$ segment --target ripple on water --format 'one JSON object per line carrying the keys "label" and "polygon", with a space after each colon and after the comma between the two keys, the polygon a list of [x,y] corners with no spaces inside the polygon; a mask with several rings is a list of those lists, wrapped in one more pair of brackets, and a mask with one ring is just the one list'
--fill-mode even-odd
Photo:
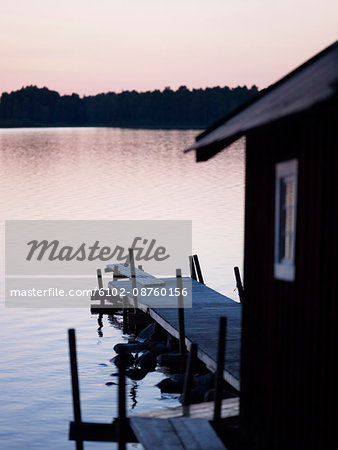
{"label": "ripple on water", "polygon": [[[199,255],[205,279],[209,285],[234,298],[233,265],[242,266],[244,181],[244,141],[239,141],[221,154],[206,163],[196,164],[192,153],[184,155],[183,150],[189,146],[198,132],[194,130],[129,130],[102,128],[35,129],[0,130],[0,189],[3,201],[0,206],[1,218],[10,219],[191,219],[193,223],[193,252]],[[68,441],[68,423],[72,416],[67,335],[67,328],[76,328],[77,336],[81,394],[84,420],[109,422],[117,412],[117,385],[105,385],[114,381],[111,375],[116,369],[109,361],[113,354],[113,346],[122,340],[122,333],[104,318],[103,337],[98,336],[96,318],[83,309],[5,309],[3,299],[0,303],[0,333],[2,345],[0,356],[0,387],[1,391],[0,440],[3,449],[74,449],[74,444]],[[141,381],[127,381],[128,413],[178,405],[177,396],[163,396],[155,385],[165,376],[156,370]],[[115,448],[110,444],[86,443],[86,448]],[[3,225],[0,229],[1,239],[1,269],[4,273]],[[3,296],[4,284],[0,288]]]}

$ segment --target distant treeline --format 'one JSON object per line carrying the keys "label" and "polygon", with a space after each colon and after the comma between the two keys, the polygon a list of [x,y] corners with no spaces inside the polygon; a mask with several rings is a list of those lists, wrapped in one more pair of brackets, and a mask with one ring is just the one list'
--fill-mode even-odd
{"label": "distant treeline", "polygon": [[81,98],[76,94],[62,96],[58,93],[47,88],[39,88],[35,86],[29,86],[17,91],[9,93],[3,93],[0,102],[0,127],[35,127],[58,126],[100,126],[150,128],[204,128],[228,113],[258,93],[257,87],[253,86],[249,89],[245,86],[236,88],[222,87],[189,90],[185,85],[174,91],[167,87],[162,91],[158,90],[139,93],[135,91],[126,91],[119,93],[110,92]]}

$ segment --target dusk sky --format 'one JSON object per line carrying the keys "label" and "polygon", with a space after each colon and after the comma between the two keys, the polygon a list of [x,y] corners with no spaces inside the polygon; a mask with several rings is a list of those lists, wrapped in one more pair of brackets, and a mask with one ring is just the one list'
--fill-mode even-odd
{"label": "dusk sky", "polygon": [[182,85],[192,88],[218,86],[256,85],[263,89],[337,39],[338,21],[338,0],[284,0],[279,2],[267,0],[34,0],[1,0],[0,33],[0,92],[8,92],[32,84],[66,93],[76,92],[81,95],[95,94],[108,91],[164,89],[167,85],[174,89]]}

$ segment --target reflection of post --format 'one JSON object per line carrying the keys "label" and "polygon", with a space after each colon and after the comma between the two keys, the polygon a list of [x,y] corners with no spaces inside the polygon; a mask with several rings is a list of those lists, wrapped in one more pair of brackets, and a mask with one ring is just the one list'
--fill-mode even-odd
{"label": "reflection of post", "polygon": [[[82,419],[81,418],[80,397],[79,388],[78,372],[76,350],[75,329],[68,329],[69,349],[70,355],[71,375],[73,399],[74,423],[81,423]],[[78,440],[76,442],[76,450],[83,450],[83,442]]]}
{"label": "reflection of post", "polygon": [[182,291],[182,278],[181,269],[176,269],[176,285],[178,289],[179,294],[178,297],[178,308],[179,330],[179,350],[182,355],[186,352],[185,339],[185,334],[184,311],[184,305]]}
{"label": "reflection of post", "polygon": [[131,409],[134,409],[137,404],[137,394],[138,384],[136,382],[131,386],[130,391],[130,398],[131,398],[133,402],[131,406]]}
{"label": "reflection of post", "polygon": [[104,314],[100,313],[97,320],[99,326],[97,330],[98,332],[99,337],[103,337],[103,332],[101,331],[103,327],[103,315]]}
{"label": "reflection of post", "polygon": [[134,249],[130,248],[128,249],[129,253],[130,267],[132,283],[132,291],[133,296],[134,308],[136,309],[138,305],[137,304],[137,295],[135,295],[137,289],[136,288],[136,283],[135,264],[133,250]]}

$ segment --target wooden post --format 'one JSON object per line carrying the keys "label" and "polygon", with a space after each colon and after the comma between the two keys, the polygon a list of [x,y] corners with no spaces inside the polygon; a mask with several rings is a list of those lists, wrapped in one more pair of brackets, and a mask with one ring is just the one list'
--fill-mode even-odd
{"label": "wooden post", "polygon": [[118,272],[118,268],[115,264],[114,266],[113,269],[113,281],[117,281],[120,277]]}
{"label": "wooden post", "polygon": [[103,287],[102,277],[102,273],[101,269],[97,269],[97,275],[98,285],[98,289],[102,289]]}
{"label": "wooden post", "polygon": [[136,289],[136,282],[135,265],[133,249],[131,248],[128,249],[129,254],[130,266],[131,274],[132,286],[134,307],[136,311],[138,304],[137,295],[135,295]]}
{"label": "wooden post", "polygon": [[[81,414],[80,400],[79,385],[78,374],[77,359],[76,350],[75,329],[68,329],[69,350],[70,356],[71,376],[72,388],[73,404],[74,418],[74,422],[78,423],[82,423]],[[76,442],[76,450],[83,450],[83,442],[78,440]]]}
{"label": "wooden post", "polygon": [[119,382],[118,391],[119,395],[118,402],[118,437],[119,447],[118,445],[119,450],[125,450],[126,448],[125,435],[126,437],[126,383],[125,374],[126,362],[125,349],[121,348],[119,355],[120,360],[119,365]]}
{"label": "wooden post", "polygon": [[[97,275],[98,287],[98,291],[102,290],[103,288],[102,273],[101,269],[97,269]],[[100,305],[101,307],[105,306],[105,300],[104,296],[100,297]]]}
{"label": "wooden post", "polygon": [[197,281],[196,270],[195,271],[195,266],[193,258],[193,256],[189,256],[189,260],[190,270],[191,278]]}
{"label": "wooden post", "polygon": [[214,408],[214,425],[219,426],[221,418],[222,397],[223,383],[223,376],[225,357],[226,332],[227,318],[225,317],[221,317],[219,323],[218,347],[217,362],[217,367],[215,377],[215,385]]}
{"label": "wooden post", "polygon": [[241,280],[240,272],[238,266],[234,267],[234,271],[236,280],[236,284],[240,301],[242,304],[244,300],[244,291],[243,286]]}
{"label": "wooden post", "polygon": [[186,353],[185,336],[184,310],[184,304],[182,292],[182,278],[181,269],[176,269],[176,285],[179,290],[178,301],[178,309],[179,331],[179,350],[181,354],[182,354]]}
{"label": "wooden post", "polygon": [[127,301],[125,296],[124,295],[122,302],[123,300],[123,334],[127,334],[128,332],[128,314]]}
{"label": "wooden post", "polygon": [[204,281],[202,274],[202,273],[199,262],[198,255],[194,255],[193,257],[197,272],[198,278],[198,280],[201,284],[205,284]]}
{"label": "wooden post", "polygon": [[198,346],[196,343],[192,343],[190,350],[189,358],[184,381],[183,396],[182,407],[183,405],[183,416],[190,416],[190,400],[191,392],[193,381],[194,370],[196,365]]}

